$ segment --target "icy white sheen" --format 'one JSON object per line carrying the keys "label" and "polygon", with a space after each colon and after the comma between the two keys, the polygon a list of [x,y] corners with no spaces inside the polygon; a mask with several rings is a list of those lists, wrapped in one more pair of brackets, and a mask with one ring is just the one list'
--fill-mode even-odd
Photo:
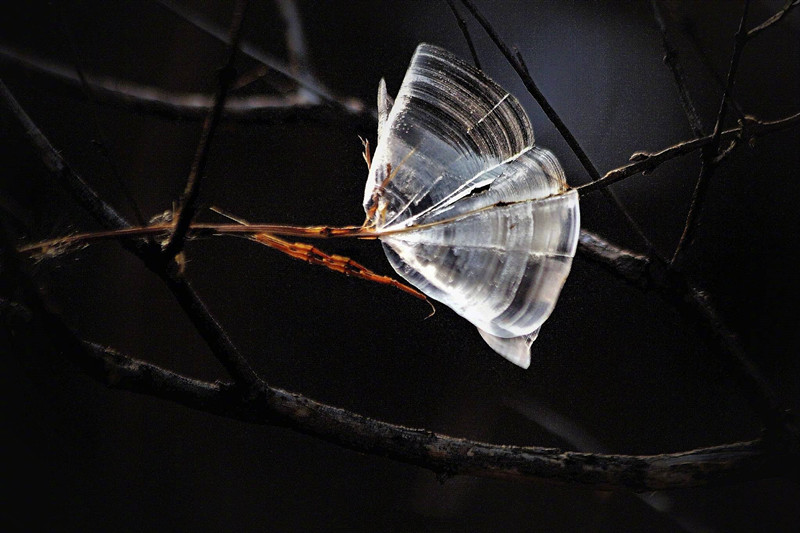
{"label": "icy white sheen", "polygon": [[482,73],[441,48],[421,43],[415,53],[395,101],[391,100],[382,80],[378,92],[379,129],[378,140],[365,191],[364,205],[371,227],[380,233],[385,252],[396,272],[428,296],[443,303],[474,324],[491,348],[523,369],[530,365],[530,346],[553,309],[571,266],[579,236],[579,209],[577,192],[568,188],[562,168],[552,153],[535,145],[531,123],[518,101]]}

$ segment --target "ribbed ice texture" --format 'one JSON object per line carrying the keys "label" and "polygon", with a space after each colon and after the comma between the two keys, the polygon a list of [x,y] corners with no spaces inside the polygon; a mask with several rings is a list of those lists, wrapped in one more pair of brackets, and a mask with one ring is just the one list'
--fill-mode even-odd
{"label": "ribbed ice texture", "polygon": [[445,304],[478,327],[484,339],[494,350],[525,369],[529,364],[529,348],[553,308],[570,269],[579,236],[578,193],[568,189],[561,166],[551,152],[533,145],[533,130],[519,102],[482,73],[439,47],[423,44],[418,47],[393,105],[382,82],[379,91],[379,136],[365,192],[364,207],[375,229],[386,233],[381,237],[388,260],[400,275],[430,297]]}

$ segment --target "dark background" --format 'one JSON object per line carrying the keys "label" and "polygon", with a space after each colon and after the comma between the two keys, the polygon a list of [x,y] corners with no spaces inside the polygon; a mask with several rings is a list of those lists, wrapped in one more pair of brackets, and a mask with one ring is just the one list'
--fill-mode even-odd
{"label": "dark background", "polygon": [[[300,263],[244,240],[220,239],[189,243],[187,275],[259,374],[272,384],[376,418],[477,440],[635,454],[669,452],[756,438],[761,426],[723,358],[685,318],[656,294],[640,291],[585,258],[577,257],[559,304],[534,345],[530,370],[521,370],[491,352],[471,325],[441,305],[429,320],[427,306],[399,292]],[[798,486],[778,479],[649,495],[461,477],[442,481],[423,469],[346,450],[284,429],[239,423],[94,383],[64,358],[21,348],[5,334],[0,361],[3,484],[13,495],[0,506],[0,528],[7,530],[135,531],[325,531],[795,531],[800,525]],[[648,3],[482,1],[479,6],[509,44],[517,45],[543,91],[601,172],[623,165],[636,150],[657,150],[692,137],[663,54],[661,38]],[[738,150],[715,173],[700,232],[681,269],[709,294],[746,349],[791,407],[800,405],[797,251],[800,152],[797,128],[768,136]],[[257,222],[359,224],[366,171],[357,134],[375,140],[375,128],[288,123],[268,126],[227,121],[215,137],[201,200]],[[1,44],[71,66],[77,56],[86,71],[177,92],[213,92],[225,48],[155,2],[10,2],[0,22]],[[12,92],[66,160],[110,202],[131,217],[119,185],[111,179],[114,166],[147,218],[169,209],[183,188],[200,130],[200,121],[166,119],[87,102],[81,93],[3,59],[0,72]],[[113,243],[56,258],[26,265],[48,300],[83,337],[201,379],[227,378],[158,279]],[[298,3],[315,72],[332,91],[372,104],[381,76],[395,93],[418,42],[439,44],[468,59],[468,48],[445,2],[307,2]],[[2,222],[20,243],[96,227],[50,177],[6,111],[0,114]],[[721,92],[713,73],[724,79],[742,6],[738,2],[667,2],[670,24],[706,133],[712,131]],[[800,105],[800,18],[796,12],[746,47],[734,96],[746,112],[767,120],[796,114]],[[613,188],[662,253],[670,256],[681,232],[700,164],[698,152],[669,162],[650,175],[633,177]],[[519,98],[530,114],[538,142],[560,156],[572,186],[586,182],[586,173],[489,40],[470,22],[485,71]],[[282,23],[272,2],[253,1],[245,22],[245,41],[285,59]],[[582,198],[582,226],[639,251],[643,246],[601,194]],[[326,242],[319,245],[387,274],[391,270],[376,242]],[[194,6],[226,28],[232,3],[203,1]],[[753,1],[748,28],[780,9],[781,1]],[[275,93],[271,86],[257,83],[249,90]],[[240,72],[256,64],[240,57]],[[102,139],[113,163],[97,147]],[[203,208],[200,219],[215,219]]]}

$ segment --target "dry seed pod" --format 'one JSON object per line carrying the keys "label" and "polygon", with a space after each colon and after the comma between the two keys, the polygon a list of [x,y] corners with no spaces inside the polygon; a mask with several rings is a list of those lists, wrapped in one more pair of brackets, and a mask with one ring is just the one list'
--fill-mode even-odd
{"label": "dry seed pod", "polygon": [[378,92],[379,125],[378,140],[365,191],[364,206],[370,226],[380,234],[386,255],[396,272],[428,296],[445,304],[479,328],[481,336],[496,352],[525,369],[530,365],[530,346],[553,309],[571,266],[579,236],[579,209],[577,192],[569,189],[560,165],[552,153],[536,146],[530,121],[518,101],[484,74],[441,48],[421,43],[415,53],[395,101],[391,100],[382,80]]}

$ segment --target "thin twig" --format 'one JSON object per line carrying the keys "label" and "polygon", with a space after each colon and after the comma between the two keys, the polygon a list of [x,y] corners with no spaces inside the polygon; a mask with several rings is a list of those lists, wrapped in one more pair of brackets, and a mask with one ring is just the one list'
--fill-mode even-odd
{"label": "thin twig", "polygon": [[671,264],[675,264],[693,240],[696,232],[709,187],[711,178],[716,168],[723,125],[728,107],[727,100],[732,91],[742,52],[747,41],[747,34],[745,26],[750,0],[745,0],[743,6],[730,63],[726,86],[721,99],[711,143],[703,147],[701,170],[692,197],[683,232],[671,260]]}
{"label": "thin twig", "polygon": [[658,0],[651,0],[651,4],[655,19],[662,36],[662,43],[665,54],[663,60],[670,70],[684,111],[695,136],[699,137],[703,135],[703,131],[702,122],[696,109],[688,90],[685,73],[679,60],[679,53],[670,40],[665,20]]}
{"label": "thin twig", "polygon": [[22,126],[28,139],[36,148],[39,156],[46,167],[56,178],[63,185],[73,194],[81,205],[99,222],[106,228],[123,228],[129,225],[126,220],[117,213],[114,208],[100,198],[92,188],[75,172],[70,167],[30,118],[4,83],[0,79],[0,95],[4,104],[17,119]]}
{"label": "thin twig", "polygon": [[762,33],[763,31],[777,23],[785,17],[792,10],[800,5],[800,0],[787,0],[783,7],[774,15],[761,24],[753,28],[747,32],[747,38],[751,39]]}
{"label": "thin twig", "polygon": [[226,53],[227,59],[218,76],[218,88],[213,105],[204,122],[200,139],[177,213],[173,232],[164,250],[165,257],[171,259],[182,251],[188,229],[196,212],[196,205],[209,154],[212,141],[221,117],[227,95],[231,84],[235,78],[235,69],[234,65],[242,32],[244,16],[248,5],[248,0],[238,0],[234,10],[230,30],[230,36],[228,48]]}
{"label": "thin twig", "polygon": [[469,48],[473,61],[474,66],[481,71],[481,66],[478,55],[465,20],[461,15],[456,8],[453,0],[446,0],[446,1]]}
{"label": "thin twig", "polygon": [[110,152],[110,144],[100,121],[98,102],[93,90],[86,77],[81,59],[82,57],[69,25],[64,7],[61,3],[53,3],[52,6],[56,11],[64,37],[68,43],[74,59],[74,69],[80,81],[81,87],[91,105],[91,111],[95,129],[99,139],[98,143],[103,158],[108,164],[111,171],[112,180],[117,186],[132,209],[136,221],[141,225],[145,224],[145,219],[124,180],[117,164]]}
{"label": "thin twig", "polygon": [[708,330],[713,331],[725,352],[731,356],[736,375],[742,385],[751,404],[757,413],[766,424],[766,436],[780,441],[796,453],[800,453],[800,430],[797,426],[792,414],[784,404],[776,390],[747,355],[737,336],[725,323],[716,310],[706,292],[686,283],[684,291],[690,298],[689,303],[708,325]]}
{"label": "thin twig", "polygon": [[[275,124],[298,121],[364,128],[374,125],[376,114],[375,110],[359,107],[357,100],[346,106],[332,106],[325,104],[313,104],[306,96],[294,94],[283,96],[253,95],[245,96],[230,96],[226,99],[223,115],[224,119],[265,124]],[[135,112],[142,112],[170,119],[204,120],[213,105],[213,95],[169,92],[155,87],[140,85],[107,77],[85,73],[85,78],[97,101]],[[16,64],[25,69],[38,72],[69,86],[80,88],[82,83],[74,70],[64,65],[0,45],[0,59]]]}
{"label": "thin twig", "polygon": [[[644,244],[649,254],[657,258],[661,259],[660,255],[646,234],[641,226],[633,217],[614,191],[609,188],[605,188],[600,191],[611,203],[615,205],[617,209],[623,216],[629,225],[639,237]],[[519,50],[515,48],[515,57],[525,73],[529,75],[528,68]]]}
{"label": "thin twig", "polygon": [[[226,369],[237,382],[245,386],[258,382],[259,378],[232,342],[225,331],[210,313],[200,297],[186,279],[179,275],[162,260],[160,249],[141,242],[121,239],[124,248],[138,256],[144,264],[165,281],[175,296],[176,300]],[[0,80],[0,94],[6,106],[22,125],[29,140],[36,148],[40,158],[53,175],[57,182],[67,188],[98,223],[113,231],[121,231],[131,227],[128,221],[102,200],[88,183],[84,180],[67,164],[25,112],[5,85]]]}
{"label": "thin twig", "polygon": [[[189,227],[190,235],[198,237],[212,235],[248,235],[261,232],[277,235],[312,238],[334,238],[341,237],[365,239],[374,239],[386,234],[365,229],[360,226],[296,226],[281,224],[251,224],[247,226],[223,224],[194,223]],[[26,253],[49,253],[63,251],[73,247],[104,240],[114,240],[136,237],[166,235],[173,227],[171,223],[162,223],[141,227],[124,226],[124,228],[95,232],[74,234],[26,245],[19,249]],[[711,142],[711,135],[698,139],[688,140],[655,153],[636,152],[632,158],[635,162],[611,171],[598,182],[588,184],[578,187],[579,194],[584,195],[609,182],[615,182],[642,172],[648,172],[668,160],[696,150]],[[723,132],[723,138],[738,136],[748,140],[767,133],[782,130],[795,125],[800,125],[800,113],[777,121],[759,121],[751,117],[737,128]]]}
{"label": "thin twig", "polygon": [[652,261],[647,257],[622,248],[591,232],[582,229],[579,244],[579,251],[587,258],[608,267],[616,275],[641,288],[655,290],[663,298],[692,317],[692,321],[702,323],[704,331],[709,331],[722,352],[728,354],[733,365],[732,370],[752,407],[765,424],[768,436],[796,454],[800,454],[800,430],[774,388],[748,356],[737,337],[720,316],[708,295],[691,283],[680,273],[659,262]]}
{"label": "thin twig", "polygon": [[[643,172],[648,173],[667,161],[702,148],[713,142],[713,134],[700,138],[681,142],[656,152],[636,152],[631,157],[631,163],[609,171],[599,180],[576,187],[580,195],[584,195]],[[774,121],[764,121],[748,115],[739,126],[723,131],[720,136],[722,141],[727,141],[742,136],[745,143],[749,140],[766,134],[783,130],[800,125],[800,112]]]}
{"label": "thin twig", "polygon": [[599,179],[600,175],[596,168],[573,135],[547,100],[523,65],[521,65],[512,51],[499,36],[489,22],[477,9],[471,0],[461,0],[462,2],[483,28],[521,79],[528,90],[540,106],[548,118],[554,125],[588,173],[592,181]]}
{"label": "thin twig", "polygon": [[[285,24],[285,37],[290,69],[294,75],[316,79],[312,70],[307,50],[303,27],[295,0],[275,0]],[[311,91],[304,89],[301,84],[298,89],[302,97],[315,104],[320,102],[320,98]]]}
{"label": "thin twig", "polygon": [[[514,53],[502,40],[486,18],[481,14],[470,0],[460,0],[467,8],[481,25],[517,73],[525,86],[560,133],[589,174],[590,180],[594,182],[600,179],[599,173],[594,165],[580,146],[578,142],[545,97],[538,88],[528,70],[527,66],[518,51]],[[639,223],[635,220],[612,190],[603,188],[603,194],[616,206],[630,226],[643,242],[647,248],[649,253],[655,256],[659,256],[658,252],[644,232]]]}
{"label": "thin twig", "polygon": [[[720,90],[724,90],[725,85],[725,81],[718,72],[708,55],[699,42],[698,37],[691,25],[679,23],[678,25],[682,33],[686,38],[700,61],[716,83]],[[745,114],[739,103],[730,95],[728,101],[736,114],[738,119],[742,119]],[[676,17],[675,13],[670,9],[673,5],[667,4],[663,7],[674,17]]]}
{"label": "thin twig", "polygon": [[[317,80],[305,75],[295,75],[291,72],[291,68],[285,65],[262,50],[246,42],[241,42],[239,48],[242,53],[277,72],[313,93],[327,103],[335,107],[342,107],[349,110],[358,112],[368,107],[361,102],[352,98],[343,99],[334,95]],[[199,13],[173,0],[157,0],[158,3],[185,21],[225,44],[229,44],[229,35],[222,29]]]}

